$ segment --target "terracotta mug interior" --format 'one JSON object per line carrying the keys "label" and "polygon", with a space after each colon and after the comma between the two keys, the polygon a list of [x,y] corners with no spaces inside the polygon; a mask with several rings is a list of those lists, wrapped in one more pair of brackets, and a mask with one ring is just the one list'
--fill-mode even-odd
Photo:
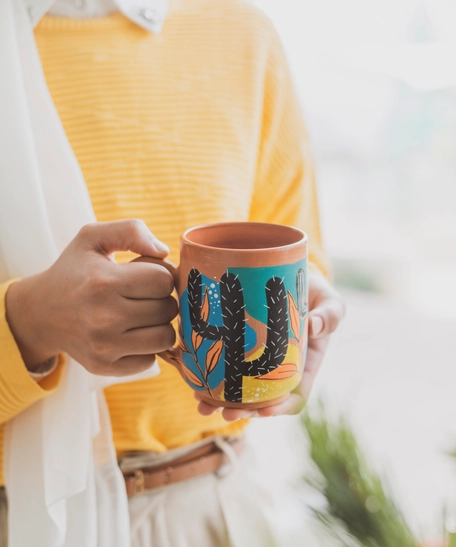
{"label": "terracotta mug interior", "polygon": [[305,234],[299,229],[287,226],[263,223],[245,222],[238,223],[222,223],[218,224],[201,226],[189,229],[182,235],[182,240],[187,243],[206,247],[214,249],[222,249],[238,251],[267,250],[290,246],[305,240]]}

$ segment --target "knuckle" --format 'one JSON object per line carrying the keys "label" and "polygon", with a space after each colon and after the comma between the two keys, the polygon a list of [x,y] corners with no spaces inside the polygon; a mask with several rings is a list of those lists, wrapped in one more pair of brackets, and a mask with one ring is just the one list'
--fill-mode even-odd
{"label": "knuckle", "polygon": [[92,234],[96,225],[96,223],[90,223],[81,227],[77,236],[86,237]]}
{"label": "knuckle", "polygon": [[156,324],[166,324],[170,322],[177,316],[178,312],[178,305],[176,301],[173,297],[170,296],[162,300],[158,301],[158,305],[155,311],[156,317],[158,317],[160,321]]}
{"label": "knuckle", "polygon": [[143,372],[147,370],[154,364],[155,360],[155,355],[149,355],[147,356],[139,356],[135,357],[131,356],[123,358],[115,363],[114,364],[110,373],[111,375],[119,377]]}
{"label": "knuckle", "polygon": [[336,310],[331,308],[327,312],[326,316],[324,318],[324,322],[327,329],[331,332],[333,332],[337,327],[340,320],[340,316]]}
{"label": "knuckle", "polygon": [[112,352],[112,344],[110,338],[106,333],[106,329],[98,326],[93,329],[87,340],[87,347],[93,359],[98,362],[104,363],[109,361],[109,357]]}
{"label": "knuckle", "polygon": [[154,327],[154,338],[152,346],[150,348],[153,353],[157,353],[166,350],[170,348],[175,344],[176,338],[176,334],[171,324]]}
{"label": "knuckle", "polygon": [[93,328],[100,338],[107,338],[109,334],[117,323],[117,319],[116,314],[109,309],[103,306],[98,308],[95,313],[92,314],[92,320]]}
{"label": "knuckle", "polygon": [[170,321],[177,317],[179,311],[179,307],[176,299],[172,297],[169,297],[169,306],[168,308],[170,316]]}
{"label": "knuckle", "polygon": [[169,271],[166,270],[166,274],[163,279],[164,283],[164,293],[165,291],[167,295],[169,295],[173,292],[175,287],[174,283],[174,279],[172,275]]}
{"label": "knuckle", "polygon": [[85,241],[93,239],[94,235],[94,233],[97,229],[99,225],[98,224],[94,222],[95,223],[90,223],[83,226],[81,228],[78,233],[76,237],[78,239],[84,240]]}
{"label": "knuckle", "polygon": [[111,374],[112,362],[100,360],[102,359],[91,357],[87,362],[84,367],[91,373],[95,375],[102,376],[106,376]]}
{"label": "knuckle", "polygon": [[173,346],[176,340],[176,334],[174,329],[170,323],[169,325],[165,325],[163,328],[163,339],[162,337],[163,343],[167,349]]}
{"label": "knuckle", "polygon": [[139,236],[144,233],[144,229],[146,228],[145,222],[139,219],[130,219],[126,221],[128,229],[129,230],[131,235],[135,237]]}
{"label": "knuckle", "polygon": [[112,291],[113,287],[113,283],[111,278],[105,272],[101,271],[97,271],[91,273],[88,277],[86,285],[87,290],[91,299],[95,299],[95,301],[99,301],[101,297]]}
{"label": "knuckle", "polygon": [[85,316],[84,321],[85,321],[89,339],[94,341],[100,337],[101,333],[100,334],[102,322],[100,322],[100,315],[99,308],[95,308],[91,307],[93,308],[88,309]]}
{"label": "knuckle", "polygon": [[154,281],[156,288],[157,292],[164,297],[169,296],[173,292],[174,288],[174,279],[171,273],[167,269],[160,265],[156,265],[154,269]]}

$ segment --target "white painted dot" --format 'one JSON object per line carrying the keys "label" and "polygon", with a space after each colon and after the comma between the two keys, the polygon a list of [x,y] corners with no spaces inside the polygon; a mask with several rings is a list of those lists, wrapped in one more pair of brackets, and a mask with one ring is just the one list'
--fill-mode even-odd
{"label": "white painted dot", "polygon": [[212,295],[212,290],[210,290],[208,291],[209,295]]}
{"label": "white painted dot", "polygon": [[259,393],[255,393],[255,397],[259,397]]}
{"label": "white painted dot", "polygon": [[218,298],[218,293],[214,293],[214,298]]}
{"label": "white painted dot", "polygon": [[215,288],[215,284],[213,283],[211,283],[210,286],[212,289]]}

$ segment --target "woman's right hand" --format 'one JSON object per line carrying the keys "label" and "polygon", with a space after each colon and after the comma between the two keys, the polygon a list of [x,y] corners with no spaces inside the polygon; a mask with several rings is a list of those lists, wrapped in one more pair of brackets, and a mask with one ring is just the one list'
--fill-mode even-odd
{"label": "woman's right hand", "polygon": [[177,314],[178,306],[171,294],[174,288],[173,278],[167,269],[157,264],[137,262],[119,265],[113,261],[112,252],[129,250],[140,255],[164,258],[168,253],[167,247],[157,240],[141,220],[127,220],[112,222],[91,224],[84,227],[48,270],[10,285],[6,298],[7,320],[29,371],[33,372],[43,363],[59,353],[66,352],[94,375],[122,376],[144,371],[152,365],[156,354],[173,346],[176,336],[171,322]]}

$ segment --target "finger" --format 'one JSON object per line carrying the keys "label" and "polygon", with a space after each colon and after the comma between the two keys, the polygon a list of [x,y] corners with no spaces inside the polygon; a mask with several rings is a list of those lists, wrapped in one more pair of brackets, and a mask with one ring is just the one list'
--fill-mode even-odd
{"label": "finger", "polygon": [[197,399],[198,400],[199,400],[198,407],[198,412],[203,416],[210,416],[222,410],[222,408],[211,405],[207,402]]}
{"label": "finger", "polygon": [[328,337],[316,340],[310,340],[306,360],[303,376],[299,385],[289,396],[285,401],[277,405],[258,410],[259,417],[266,417],[287,414],[291,415],[300,413],[304,407],[309,397],[316,377],[324,356],[330,338]]}
{"label": "finger", "polygon": [[223,408],[222,415],[225,421],[232,422],[237,421],[243,419],[249,419],[258,416],[258,414],[256,410],[226,408]]}
{"label": "finger", "polygon": [[178,308],[177,301],[170,296],[164,299],[156,300],[151,299],[147,300],[138,300],[124,299],[122,306],[122,328],[124,332],[135,329],[169,324],[178,314]]}
{"label": "finger", "polygon": [[164,267],[170,272],[173,277],[176,288],[178,287],[180,279],[179,272],[179,268],[176,264],[172,262],[167,259],[156,258],[148,256],[140,256],[133,260],[132,263],[138,262],[142,262],[158,264]]}
{"label": "finger", "polygon": [[259,417],[269,417],[281,415],[288,415],[297,414],[301,412],[305,405],[305,399],[299,394],[291,393],[286,400],[279,404],[261,409],[257,410]]}
{"label": "finger", "polygon": [[330,337],[328,336],[321,338],[309,340],[308,348],[303,376],[299,385],[294,391],[294,392],[299,394],[305,402],[308,400],[317,375],[323,361],[326,350],[328,346]]}
{"label": "finger", "polygon": [[205,416],[209,416],[221,411],[224,419],[231,422],[246,418],[251,418],[257,416],[257,412],[253,410],[241,409],[234,409],[219,407],[212,405],[201,399],[201,398],[198,392],[195,392],[194,395],[195,399],[199,402],[198,407],[198,411],[201,415]]}
{"label": "finger", "polygon": [[222,411],[223,409],[222,407],[218,407],[210,404],[205,401],[201,398],[200,392],[196,391],[194,393],[194,397],[198,402],[198,411],[201,415],[205,416],[209,416]]}
{"label": "finger", "polygon": [[171,324],[152,327],[139,328],[128,331],[122,335],[121,344],[119,348],[119,352],[121,356],[134,355],[143,355],[159,353],[168,349],[174,345],[176,338],[176,334],[172,326]]}
{"label": "finger", "polygon": [[78,236],[86,247],[106,256],[116,251],[131,251],[140,255],[148,255],[163,258],[169,253],[169,248],[155,237],[143,221],[136,219],[128,219],[119,221],[89,224],[83,227],[79,233]]}
{"label": "finger", "polygon": [[146,355],[132,355],[123,357],[113,363],[109,370],[107,375],[120,377],[122,376],[126,376],[143,372],[149,369],[155,362],[156,358],[154,354],[150,354]]}
{"label": "finger", "polygon": [[309,312],[309,336],[312,338],[319,338],[331,334],[337,327],[344,315],[345,311],[344,305],[342,301],[339,297],[331,297],[321,301],[323,302]]}
{"label": "finger", "polygon": [[142,262],[130,262],[130,263],[119,265],[115,265],[116,271],[119,276],[119,292],[124,298],[139,299],[160,299],[165,298],[173,292],[174,288],[174,279],[171,273],[165,267],[158,264]]}

